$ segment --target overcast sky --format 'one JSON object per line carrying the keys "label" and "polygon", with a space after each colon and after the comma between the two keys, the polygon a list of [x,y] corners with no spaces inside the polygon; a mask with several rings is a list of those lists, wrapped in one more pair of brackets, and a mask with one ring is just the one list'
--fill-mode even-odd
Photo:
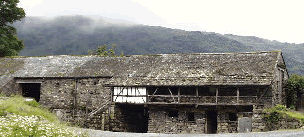
{"label": "overcast sky", "polygon": [[65,15],[88,15],[101,16],[109,18],[124,20],[147,25],[156,25],[187,30],[214,32],[225,34],[232,34],[250,36],[256,36],[272,40],[277,40],[282,42],[299,43],[304,43],[304,0],[20,0],[20,6],[25,9],[27,16],[44,16],[51,17]]}

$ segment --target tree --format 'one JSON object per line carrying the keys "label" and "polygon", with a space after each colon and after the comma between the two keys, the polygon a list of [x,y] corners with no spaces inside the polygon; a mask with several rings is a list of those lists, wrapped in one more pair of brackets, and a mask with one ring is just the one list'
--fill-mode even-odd
{"label": "tree", "polygon": [[[114,44],[112,44],[110,49],[106,48],[108,47],[107,45],[103,45],[98,47],[97,50],[93,51],[89,50],[88,53],[90,55],[95,55],[104,56],[117,57],[116,52],[115,54],[116,45]],[[123,56],[123,53],[121,53],[120,56]]]}
{"label": "tree", "polygon": [[7,56],[11,56],[18,55],[19,52],[24,46],[22,41],[18,40],[16,33],[16,29],[10,25],[12,24],[12,23],[25,17],[25,13],[23,9],[19,7],[16,6],[19,2],[19,0],[0,0],[0,57]]}
{"label": "tree", "polygon": [[304,86],[304,76],[302,76],[294,74],[294,75],[291,76],[288,80],[287,84],[286,97],[286,101],[287,107],[296,107],[297,101],[298,101],[301,94],[303,94]]}

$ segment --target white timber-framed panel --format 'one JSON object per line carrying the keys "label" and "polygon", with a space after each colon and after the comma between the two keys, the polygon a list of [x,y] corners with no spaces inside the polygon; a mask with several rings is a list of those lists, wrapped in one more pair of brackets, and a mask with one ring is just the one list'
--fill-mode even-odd
{"label": "white timber-framed panel", "polygon": [[146,87],[114,87],[113,96],[113,102],[128,103],[146,103],[147,97],[147,92]]}

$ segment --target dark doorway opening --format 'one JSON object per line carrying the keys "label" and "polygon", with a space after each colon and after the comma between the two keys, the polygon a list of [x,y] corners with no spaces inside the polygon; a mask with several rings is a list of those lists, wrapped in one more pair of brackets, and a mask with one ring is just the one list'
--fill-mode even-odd
{"label": "dark doorway opening", "polygon": [[22,92],[22,96],[27,97],[28,97],[35,99],[38,103],[40,99],[40,92],[41,84],[39,83],[21,83]]}
{"label": "dark doorway opening", "polygon": [[128,132],[143,133],[147,133],[148,129],[148,108],[143,105],[136,105],[126,104],[122,104],[118,106],[121,111],[121,116],[120,116],[122,124],[125,127],[120,127],[124,129],[124,132]]}
{"label": "dark doorway opening", "polygon": [[[302,93],[298,92],[297,95],[297,101],[296,106],[296,110],[299,111],[303,112],[304,110],[304,95]],[[290,103],[288,103],[288,106],[290,106]]]}
{"label": "dark doorway opening", "polygon": [[217,133],[217,112],[215,111],[207,111],[206,116],[207,120],[206,129],[206,133],[210,134],[214,134]]}

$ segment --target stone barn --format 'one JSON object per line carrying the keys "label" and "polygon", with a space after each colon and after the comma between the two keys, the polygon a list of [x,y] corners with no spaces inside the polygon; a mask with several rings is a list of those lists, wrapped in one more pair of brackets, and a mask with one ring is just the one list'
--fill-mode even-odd
{"label": "stone barn", "polygon": [[143,55],[136,55],[121,57],[77,56],[18,57],[0,58],[0,92],[7,95],[18,94],[33,98],[43,105],[51,110],[62,120],[82,127],[113,131],[130,132],[177,133],[229,133],[259,131],[263,131],[265,126],[262,119],[262,109],[279,104],[285,104],[285,93],[283,87],[288,77],[286,68],[281,51],[272,51],[270,52],[219,53],[175,54]]}

